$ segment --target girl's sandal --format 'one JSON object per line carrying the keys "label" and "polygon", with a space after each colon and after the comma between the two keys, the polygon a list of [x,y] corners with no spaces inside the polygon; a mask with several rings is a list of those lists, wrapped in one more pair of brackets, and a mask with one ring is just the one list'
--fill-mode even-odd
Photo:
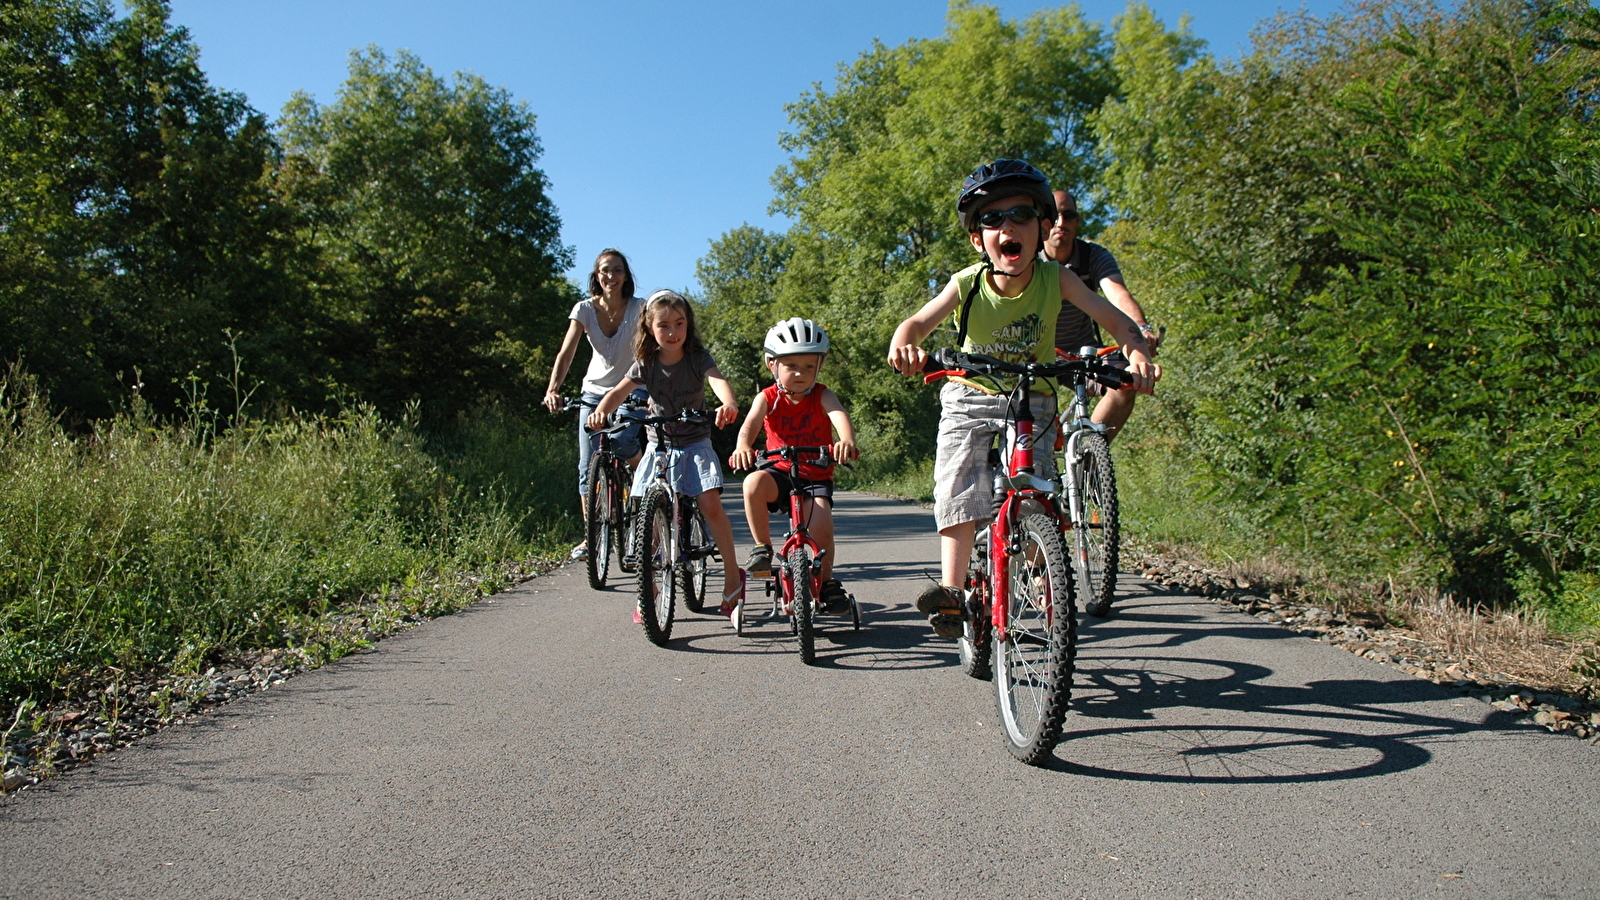
{"label": "girl's sandal", "polygon": [[739,587],[733,592],[724,594],[719,610],[720,615],[731,616],[739,605],[744,602],[747,582],[747,571],[741,568],[739,572]]}

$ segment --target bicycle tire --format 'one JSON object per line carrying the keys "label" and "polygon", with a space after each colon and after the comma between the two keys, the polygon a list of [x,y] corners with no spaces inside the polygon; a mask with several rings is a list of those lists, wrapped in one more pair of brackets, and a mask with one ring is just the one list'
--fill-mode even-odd
{"label": "bicycle tire", "polygon": [[674,595],[676,591],[673,562],[673,493],[664,486],[656,485],[647,491],[640,505],[636,541],[639,553],[638,574],[638,609],[646,636],[652,643],[664,646],[670,638],[674,614]]}
{"label": "bicycle tire", "polygon": [[1031,515],[1020,522],[1021,553],[1007,558],[1006,565],[1011,566],[1005,640],[996,637],[992,667],[1002,731],[1009,753],[1027,764],[1040,765],[1050,758],[1060,734],[1070,700],[1075,653],[1076,623],[1073,582],[1055,523],[1043,515]]}
{"label": "bicycle tire", "polygon": [[794,558],[787,561],[793,592],[791,600],[791,611],[792,623],[798,642],[800,656],[803,663],[810,665],[815,662],[815,625],[813,611],[812,570],[813,562],[802,548],[793,554]]}
{"label": "bicycle tire", "polygon": [[685,511],[682,519],[686,524],[686,545],[689,554],[682,564],[681,581],[685,607],[691,612],[700,613],[705,610],[705,597],[709,571],[709,554],[705,555],[711,546],[709,527],[695,500],[687,497],[680,497],[680,503]]}
{"label": "bicycle tire", "polygon": [[1120,527],[1115,475],[1108,442],[1102,435],[1090,434],[1082,438],[1079,474],[1079,495],[1082,506],[1080,521],[1074,528],[1073,567],[1079,578],[1078,592],[1083,598],[1085,613],[1102,619],[1110,615],[1116,592],[1120,555]]}
{"label": "bicycle tire", "polygon": [[592,589],[600,590],[606,587],[615,528],[612,510],[613,472],[603,454],[598,452],[591,457],[586,483],[585,507],[587,552],[586,565],[588,581]]}
{"label": "bicycle tire", "polygon": [[977,610],[970,609],[963,617],[963,632],[958,644],[962,672],[970,677],[987,681],[991,676],[993,643],[992,638],[992,624],[988,599],[991,582],[987,563],[989,531],[986,527],[979,531],[974,542],[966,577],[967,595],[978,599]]}

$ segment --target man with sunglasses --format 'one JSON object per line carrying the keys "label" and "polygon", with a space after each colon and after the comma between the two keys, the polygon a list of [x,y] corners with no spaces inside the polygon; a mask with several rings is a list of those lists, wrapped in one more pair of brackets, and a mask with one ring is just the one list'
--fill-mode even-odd
{"label": "man with sunglasses", "polygon": [[[919,344],[947,320],[955,327],[957,348],[1014,362],[1054,359],[1054,327],[1064,306],[1080,309],[1123,341],[1135,388],[1149,393],[1160,371],[1150,362],[1144,337],[1133,321],[1104,298],[1090,291],[1077,276],[1058,263],[1038,257],[1051,222],[1056,218],[1056,205],[1045,177],[1024,161],[1001,159],[969,174],[958,196],[957,211],[981,262],[955,274],[941,292],[896,328],[888,354],[889,364],[904,375],[921,376],[928,355]],[[994,516],[992,486],[988,479],[988,450],[994,435],[1003,431],[1009,386],[951,377],[940,391],[941,412],[935,460],[934,515],[941,538],[941,581],[923,591],[915,603],[941,637],[957,638],[962,633],[962,584],[978,523]],[[1037,421],[1051,422],[1055,410],[1054,395],[1036,392],[1030,399]],[[1049,477],[1053,463],[1049,453],[1034,458],[1041,475]],[[1047,447],[1052,431],[1045,427],[1035,440]]]}
{"label": "man with sunglasses", "polygon": [[[1089,288],[1107,299],[1136,323],[1149,342],[1149,351],[1153,357],[1162,335],[1147,323],[1143,310],[1128,290],[1114,256],[1102,245],[1075,236],[1081,221],[1075,197],[1064,191],[1054,191],[1052,196],[1058,210],[1044,242],[1044,253],[1047,258],[1069,268]],[[1056,324],[1055,347],[1074,354],[1083,346],[1102,346],[1103,342],[1098,325],[1082,310],[1064,304]],[[1091,384],[1090,393],[1105,395],[1091,414],[1092,419],[1107,426],[1107,440],[1113,438],[1130,417],[1135,402],[1135,391],[1106,392],[1099,384]],[[1112,355],[1112,363],[1125,362],[1119,355]]]}

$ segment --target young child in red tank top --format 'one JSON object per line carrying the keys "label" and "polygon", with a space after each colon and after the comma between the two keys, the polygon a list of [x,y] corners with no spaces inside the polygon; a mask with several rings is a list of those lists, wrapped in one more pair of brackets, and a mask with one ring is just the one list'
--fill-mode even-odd
{"label": "young child in red tank top", "polygon": [[[764,430],[766,450],[789,446],[831,446],[833,459],[847,462],[859,456],[851,421],[834,393],[816,380],[830,344],[824,331],[812,321],[796,317],[780,323],[768,332],[765,344],[766,364],[777,382],[757,395],[740,431],[736,448],[728,461],[734,469],[753,469],[759,460],[754,448],[757,434]],[[750,577],[771,577],[772,559],[770,512],[789,510],[789,497],[799,489],[810,533],[825,553],[821,560],[823,583],[821,602],[830,612],[841,611],[849,599],[841,583],[831,577],[835,556],[832,514],[832,465],[824,469],[802,460],[800,474],[807,483],[797,483],[783,460],[767,460],[746,477],[743,485],[747,521],[756,544],[744,568]],[[832,440],[836,428],[839,440]]]}

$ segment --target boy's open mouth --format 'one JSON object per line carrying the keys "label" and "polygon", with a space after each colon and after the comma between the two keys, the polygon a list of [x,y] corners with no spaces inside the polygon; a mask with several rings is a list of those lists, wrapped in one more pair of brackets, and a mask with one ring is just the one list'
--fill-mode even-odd
{"label": "boy's open mouth", "polygon": [[1020,259],[1022,254],[1022,245],[1020,241],[1013,240],[1009,240],[1002,241],[999,247],[1002,257],[1009,261],[1015,261]]}

